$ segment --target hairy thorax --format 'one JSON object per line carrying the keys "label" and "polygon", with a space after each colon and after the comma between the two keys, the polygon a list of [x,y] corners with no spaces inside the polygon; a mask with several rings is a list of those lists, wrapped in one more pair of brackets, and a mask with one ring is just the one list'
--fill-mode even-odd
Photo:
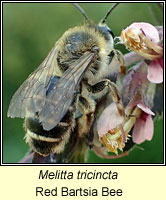
{"label": "hairy thorax", "polygon": [[70,66],[82,56],[85,52],[90,51],[90,52],[97,51],[97,58],[94,63],[92,63],[85,73],[83,79],[87,79],[89,83],[94,82],[100,79],[103,73],[108,70],[107,68],[109,61],[109,55],[113,48],[113,40],[111,36],[107,33],[102,30],[99,26],[91,24],[87,24],[82,26],[72,28],[65,32],[58,44],[58,53],[57,60],[60,70],[63,72],[67,70],[69,66]]}

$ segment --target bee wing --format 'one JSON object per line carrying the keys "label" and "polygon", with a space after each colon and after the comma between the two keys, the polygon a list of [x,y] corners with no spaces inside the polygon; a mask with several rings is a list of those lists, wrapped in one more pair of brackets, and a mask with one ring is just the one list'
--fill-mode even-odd
{"label": "bee wing", "polygon": [[74,99],[77,88],[83,75],[85,71],[91,63],[93,59],[95,54],[90,52],[85,52],[83,56],[76,61],[67,69],[63,75],[55,85],[52,90],[49,91],[47,95],[46,102],[45,106],[44,107],[39,114],[39,119],[42,124],[43,128],[46,130],[50,130],[58,124],[64,116],[68,110]]}
{"label": "bee wing", "polygon": [[31,73],[27,79],[20,87],[16,92],[12,98],[9,106],[8,113],[8,117],[19,117],[23,118],[27,116],[27,111],[33,115],[37,112],[41,111],[45,104],[46,97],[46,93],[50,80],[54,74],[54,71],[56,63],[56,57],[58,49],[57,50],[56,44],[55,46],[37,69],[32,73]]}
{"label": "bee wing", "polygon": [[66,71],[61,78],[56,77],[54,72],[57,64],[56,59],[57,54],[58,50],[56,46],[50,51],[50,53],[41,64],[27,79],[20,87],[14,95],[9,106],[8,113],[8,117],[19,117],[23,118],[31,116],[31,117],[38,113],[40,122],[41,122],[45,130],[49,130],[56,126],[64,116],[72,102],[74,98],[74,94],[79,83],[81,79],[83,73],[89,65],[94,56],[94,53],[88,52],[84,53],[84,55],[69,67]]}

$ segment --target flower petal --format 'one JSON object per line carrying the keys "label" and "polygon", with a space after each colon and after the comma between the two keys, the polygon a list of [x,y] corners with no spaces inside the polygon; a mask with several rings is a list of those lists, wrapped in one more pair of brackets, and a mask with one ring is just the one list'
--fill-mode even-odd
{"label": "flower petal", "polygon": [[146,121],[144,129],[144,135],[146,140],[151,140],[153,136],[154,130],[154,126],[153,122],[152,117],[151,115],[147,115]]}
{"label": "flower petal", "polygon": [[150,64],[148,69],[148,73],[147,77],[150,82],[157,83],[162,83],[163,81],[163,70],[161,66],[157,60],[153,60]]}
{"label": "flower petal", "polygon": [[153,42],[158,43],[159,41],[159,34],[157,29],[152,25],[148,23],[140,22],[135,23],[131,24],[128,28],[130,28],[141,29],[148,38]]}
{"label": "flower petal", "polygon": [[154,127],[153,122],[151,115],[149,115],[145,113],[144,112],[138,120],[137,118],[137,120],[134,127],[132,138],[133,138],[133,142],[139,144],[140,144],[146,140],[151,140],[153,136]]}
{"label": "flower petal", "polygon": [[161,58],[157,60],[159,64],[162,68],[163,70],[163,55]]}
{"label": "flower petal", "polygon": [[124,118],[120,115],[118,111],[115,103],[111,103],[103,112],[99,118],[97,124],[97,130],[100,137],[101,137],[106,134],[109,130],[113,129],[122,123]]}
{"label": "flower petal", "polygon": [[137,108],[138,107],[147,114],[151,115],[155,115],[150,109],[143,104],[142,103],[138,103],[140,104],[137,104]]}
{"label": "flower petal", "polygon": [[163,49],[159,44],[160,40],[158,31],[155,27],[148,23],[143,23],[139,22],[141,23],[134,23],[132,24],[121,32],[121,42],[125,44],[126,48],[127,48],[135,52],[141,56],[149,60],[154,60],[162,57],[163,53]]}
{"label": "flower petal", "polygon": [[145,141],[144,132],[144,128],[145,122],[140,118],[139,117],[136,121],[133,131],[133,135],[132,136],[133,142],[139,144]]}

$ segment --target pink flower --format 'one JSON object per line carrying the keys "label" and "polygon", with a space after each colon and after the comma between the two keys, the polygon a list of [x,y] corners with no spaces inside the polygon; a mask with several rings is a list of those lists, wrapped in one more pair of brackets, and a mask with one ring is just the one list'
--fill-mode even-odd
{"label": "pink flower", "polygon": [[115,103],[111,103],[103,112],[99,118],[97,124],[97,128],[98,134],[101,140],[109,151],[118,154],[118,150],[119,148],[122,152],[123,150],[128,134],[124,129],[123,124],[126,122],[123,116],[119,115],[121,114],[119,113]]}
{"label": "pink flower", "polygon": [[153,136],[154,128],[153,120],[152,119],[152,115],[154,115],[154,113],[147,107],[146,107],[142,104],[138,104],[137,107],[138,107],[143,111],[140,116],[136,121],[135,125],[134,126],[132,138],[134,143],[140,144],[141,143],[145,141],[146,140],[151,140]]}
{"label": "pink flower", "polygon": [[144,23],[140,22],[141,23],[134,23],[121,32],[121,40],[125,45],[127,48],[133,51],[142,56],[146,59],[151,60],[150,65],[149,63],[148,75],[147,77],[149,81],[155,83],[159,83],[163,82],[163,48],[159,45],[160,41],[161,43],[158,30],[155,27],[148,23]]}
{"label": "pink flower", "polygon": [[153,60],[149,65],[147,78],[148,78],[149,81],[155,83],[162,83],[163,81],[163,56],[159,59]]}
{"label": "pink flower", "polygon": [[134,128],[132,136],[133,142],[139,144],[145,141],[146,140],[151,140],[153,136],[154,127],[153,122],[151,115],[155,114],[147,107],[141,103],[137,104],[133,109],[130,116],[121,116],[118,111],[114,102],[107,107],[101,115],[98,121],[97,125],[97,129],[99,136],[101,140],[110,152],[114,152],[115,154],[119,154],[118,153],[117,149],[120,149],[122,152],[129,135],[129,134],[132,128]]}
{"label": "pink flower", "polygon": [[115,103],[111,103],[103,112],[100,117],[97,124],[97,128],[99,136],[100,137],[101,137],[110,130],[112,130],[122,123],[124,119],[123,116],[120,115],[117,108]]}
{"label": "pink flower", "polygon": [[[153,102],[155,91],[156,85],[151,83],[147,79],[147,66],[144,61],[134,66],[130,72],[125,76],[122,82],[120,89],[117,93],[118,93],[119,100],[118,104],[114,102],[104,109],[97,122],[97,131],[100,139],[107,149],[109,151],[118,154],[118,149],[122,151],[124,148],[128,139],[132,136],[132,139],[135,143],[140,144],[146,140],[150,140],[152,139],[154,127],[152,117],[155,114],[149,109],[153,106]],[[119,112],[118,108],[119,104],[122,109],[123,107],[123,113]],[[132,128],[134,133],[130,136]]]}

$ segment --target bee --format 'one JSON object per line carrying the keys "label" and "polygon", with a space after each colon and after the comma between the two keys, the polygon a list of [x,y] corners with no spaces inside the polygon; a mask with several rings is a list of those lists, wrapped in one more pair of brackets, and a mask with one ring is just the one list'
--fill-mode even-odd
{"label": "bee", "polygon": [[12,98],[9,107],[7,115],[12,118],[18,117],[25,118],[24,125],[26,133],[26,142],[29,144],[33,151],[43,156],[47,156],[53,153],[59,154],[63,152],[67,143],[75,138],[83,138],[88,135],[95,119],[96,108],[100,101],[110,92],[111,92],[113,100],[117,103],[119,111],[122,112],[119,102],[120,102],[120,94],[118,93],[116,85],[110,80],[110,77],[118,73],[119,68],[117,67],[122,61],[121,55],[119,51],[114,49],[114,36],[110,28],[105,23],[108,16],[118,4],[115,4],[107,13],[103,19],[98,25],[89,20],[89,18],[78,4],[74,4],[86,19],[86,23],[81,26],[77,26],[66,31],[56,43],[48,55],[37,69],[32,73],[29,76],[16,92]]}

